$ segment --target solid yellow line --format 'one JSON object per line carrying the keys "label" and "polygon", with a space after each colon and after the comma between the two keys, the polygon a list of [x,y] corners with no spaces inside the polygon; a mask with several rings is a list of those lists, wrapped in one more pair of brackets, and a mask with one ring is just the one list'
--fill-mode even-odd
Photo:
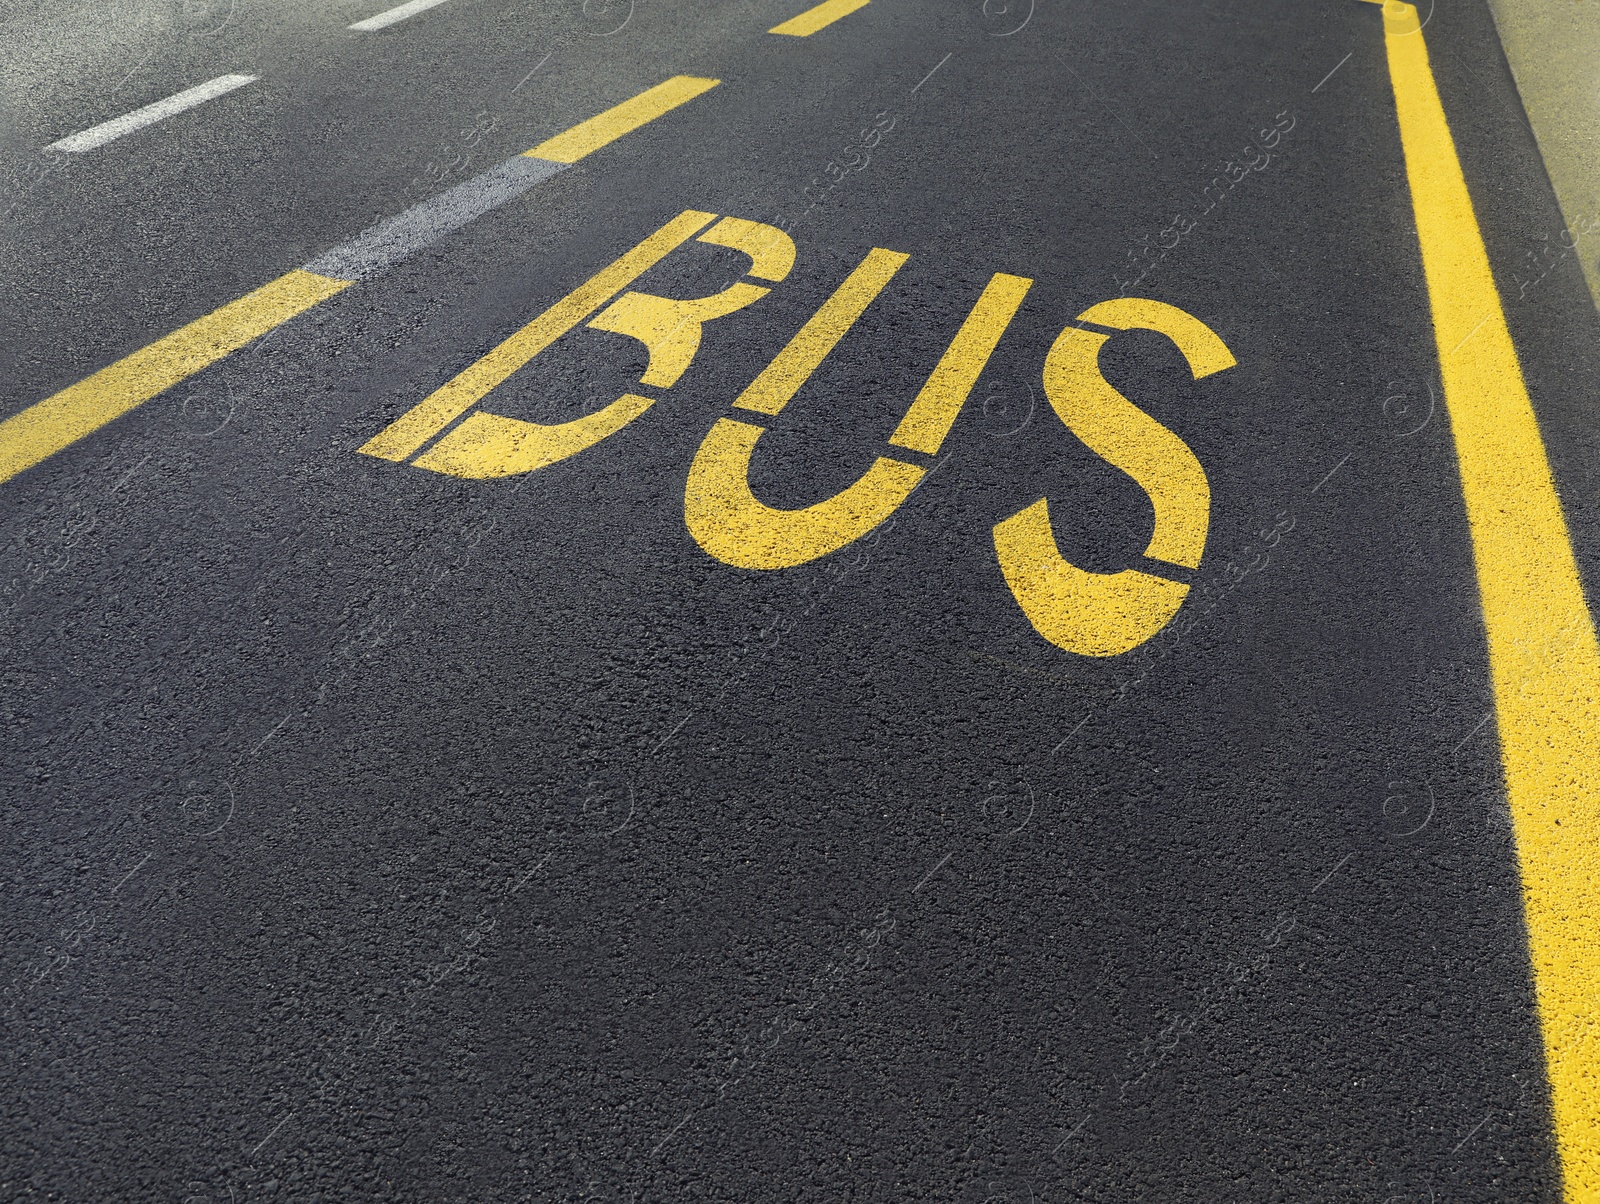
{"label": "solid yellow line", "polygon": [[734,406],[770,415],[779,413],[910,256],[875,247],[736,400]]}
{"label": "solid yellow line", "polygon": [[191,323],[0,423],[0,483],[8,480],[311,307],[349,287],[349,283],[297,269]]}
{"label": "solid yellow line", "polygon": [[1559,500],[1413,6],[1392,0],[1384,5],[1385,39],[1449,413],[1457,451],[1482,600],[1503,763],[1523,884],[1527,928],[1567,1201],[1600,1201],[1600,781],[1600,653]]}
{"label": "solid yellow line", "polygon": [[362,453],[394,461],[404,461],[443,428],[638,277],[716,218],[714,214],[690,210],[679,215],[542,313],[422,401],[358,449]]}
{"label": "solid yellow line", "polygon": [[687,76],[676,76],[524,152],[525,156],[570,164],[719,85],[719,80]]}
{"label": "solid yellow line", "polygon": [[865,6],[870,0],[825,0],[825,2],[814,7],[769,30],[768,33],[802,37],[809,36]]}
{"label": "solid yellow line", "polygon": [[1033,280],[997,272],[991,279],[934,370],[890,438],[892,445],[936,455],[984,367],[1032,284]]}

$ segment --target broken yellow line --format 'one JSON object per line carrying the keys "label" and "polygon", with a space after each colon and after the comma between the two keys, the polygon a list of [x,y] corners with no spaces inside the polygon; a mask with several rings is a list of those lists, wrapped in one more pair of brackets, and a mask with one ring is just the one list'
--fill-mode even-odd
{"label": "broken yellow line", "polygon": [[[357,278],[368,278],[503,201],[513,198],[556,171],[606,145],[718,85],[718,81],[678,75],[488,171],[408,210],[403,215],[161,338],[5,420],[0,422],[0,484],[37,464],[312,307],[348,288]],[[544,172],[526,159],[546,160]]]}
{"label": "broken yellow line", "polygon": [[306,310],[349,287],[350,283],[297,269],[204,316],[0,423],[0,481],[4,481],[45,459]]}
{"label": "broken yellow line", "polygon": [[768,33],[798,37],[807,37],[865,6],[870,0],[824,0],[826,1],[770,29]]}

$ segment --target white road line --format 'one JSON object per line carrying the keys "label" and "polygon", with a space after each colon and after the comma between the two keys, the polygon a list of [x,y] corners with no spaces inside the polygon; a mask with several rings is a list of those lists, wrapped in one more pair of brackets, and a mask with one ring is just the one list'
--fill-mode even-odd
{"label": "white road line", "polygon": [[409,0],[409,2],[351,25],[347,28],[359,31],[373,31],[404,20],[415,14],[429,9],[445,2],[445,0]]}
{"label": "white road line", "polygon": [[323,254],[303,266],[306,271],[333,278],[354,281],[376,275],[501,204],[518,197],[542,181],[566,169],[567,165],[521,154],[416,205],[397,216],[378,223],[355,238]]}
{"label": "white road line", "polygon": [[67,152],[82,152],[96,148],[124,135],[155,123],[257,80],[257,76],[229,74],[225,75],[58,141],[45,149]]}

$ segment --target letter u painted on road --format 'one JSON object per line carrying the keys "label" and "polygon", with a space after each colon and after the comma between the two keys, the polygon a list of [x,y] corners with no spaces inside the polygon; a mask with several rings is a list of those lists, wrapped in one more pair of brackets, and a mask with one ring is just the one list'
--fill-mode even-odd
{"label": "letter u painted on road", "polygon": [[[630,291],[613,301],[617,293],[712,222],[717,215],[690,210],[672,220],[475,362],[359,449],[366,454],[397,461],[406,460],[528,362],[611,301],[587,326],[638,339],[650,355],[641,385],[670,388],[687,369],[699,347],[703,324],[753,304],[771,290],[742,281],[706,298],[674,299]],[[649,408],[656,399],[627,392],[599,411],[563,423],[543,424],[477,410],[412,462],[412,466],[459,477],[484,479],[527,473],[574,455],[621,429]],[[748,275],[773,284],[783,280],[794,264],[795,246],[787,234],[769,225],[729,217],[699,235],[699,241],[742,251],[752,259]]]}
{"label": "letter u painted on road", "polygon": [[[1066,328],[1051,347],[1044,368],[1044,390],[1058,416],[1091,450],[1132,477],[1151,498],[1155,515],[1154,528],[1145,557],[1188,569],[1198,568],[1207,536],[1210,508],[1210,487],[1199,460],[1179,437],[1132,404],[1103,379],[1097,355],[1110,336],[1074,326]],[[1015,598],[1039,634],[1064,650],[1101,658],[1128,652],[1153,636],[1174,617],[1189,591],[1187,584],[1131,568],[1108,574],[1082,570],[1062,557],[1053,536],[1047,498],[1043,498],[993,527],[994,543],[1001,570]],[[1233,366],[1236,360],[1213,330],[1178,308],[1149,299],[1123,298],[1100,303],[1081,313],[1077,320],[1115,329],[1148,329],[1168,336],[1182,352],[1196,380]]]}
{"label": "letter u painted on road", "polygon": [[[691,466],[685,492],[685,521],[690,532],[705,551],[728,564],[755,569],[788,568],[820,558],[865,535],[888,518],[921,482],[927,470],[906,461],[880,455],[861,477],[831,498],[792,511],[770,507],[754,496],[748,478],[750,459],[765,427],[725,418],[718,421],[704,440]],[[936,454],[988,359],[1032,282],[1020,277],[995,274],[893,435],[890,444],[930,455]],[[906,260],[907,256],[875,247],[734,404],[745,410],[775,416],[795,394]]]}

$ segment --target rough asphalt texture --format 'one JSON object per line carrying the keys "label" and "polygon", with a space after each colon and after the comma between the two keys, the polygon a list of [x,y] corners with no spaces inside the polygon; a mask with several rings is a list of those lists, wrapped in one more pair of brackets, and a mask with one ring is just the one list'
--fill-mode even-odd
{"label": "rough asphalt texture", "polygon": [[[0,29],[7,78],[0,413],[10,414],[400,211],[676,73],[723,84],[0,487],[0,791],[5,799],[1,1198],[130,1201],[1519,1201],[1559,1196],[1471,556],[1376,8],[1348,0],[1145,0],[1121,5],[876,1],[809,39],[768,36],[795,4],[610,5],[457,0],[372,35],[345,30],[381,4],[15,4]],[[583,454],[519,479],[467,482],[355,454],[364,441],[599,268],[685,208],[793,224],[797,266],[766,300],[709,326],[691,371],[637,422]],[[1196,383],[1162,337],[1119,335],[1101,358],[1109,379],[1196,451],[1213,490],[1204,618],[1119,659],[1073,658],[1035,635],[998,573],[990,527],[1044,496],[1064,555],[1103,572],[1138,563],[1151,527],[1149,499],[1059,423],[1039,387],[1044,352],[1081,309],[1130,291],[1183,307],[1225,338],[1238,367]],[[751,484],[773,506],[827,498],[868,467],[992,272],[1037,281],[923,485],[883,533],[801,569],[751,573],[710,559],[684,530],[683,482],[704,432],[872,246],[912,259],[762,441]],[[1600,441],[1592,416],[1600,322],[1571,259],[1521,296],[1511,275],[1561,219],[1482,0],[1439,0],[1427,39],[1591,591],[1600,565]],[[550,421],[595,409],[636,384],[645,359],[631,340],[580,328],[495,394],[496,412]],[[29,181],[54,139],[229,71],[261,81]],[[664,295],[705,295],[742,270],[742,256],[691,243],[636,285]],[[1270,157],[1201,218],[1203,188],[1266,129],[1293,118]],[[1131,258],[1179,215],[1194,229],[1131,291]],[[892,117],[871,158],[831,187],[826,171]]]}

